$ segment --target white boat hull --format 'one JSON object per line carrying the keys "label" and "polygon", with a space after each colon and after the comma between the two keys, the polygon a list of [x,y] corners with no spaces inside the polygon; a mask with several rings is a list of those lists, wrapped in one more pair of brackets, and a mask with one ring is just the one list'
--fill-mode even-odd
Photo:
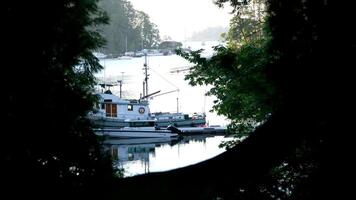
{"label": "white boat hull", "polygon": [[100,130],[96,130],[95,133],[96,135],[103,136],[115,137],[122,138],[166,138],[175,137],[179,135],[177,134],[167,130],[146,130],[148,131],[142,130],[131,130],[113,129],[104,129]]}
{"label": "white boat hull", "polygon": [[[157,120],[156,123],[158,127],[166,127],[170,125],[173,125],[177,127],[196,127],[205,125],[206,123],[205,119],[200,119],[194,120],[189,119],[185,120]],[[95,127],[125,127],[129,126],[129,123],[124,121],[123,119],[108,118],[102,117],[92,117],[91,119]]]}

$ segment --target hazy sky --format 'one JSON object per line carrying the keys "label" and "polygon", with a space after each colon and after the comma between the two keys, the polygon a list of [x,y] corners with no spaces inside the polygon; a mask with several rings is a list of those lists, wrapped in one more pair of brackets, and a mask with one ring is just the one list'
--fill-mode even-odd
{"label": "hazy sky", "polygon": [[230,8],[221,9],[212,3],[214,0],[129,0],[133,5],[135,9],[147,13],[150,17],[152,22],[156,24],[160,31],[160,35],[163,36],[168,35],[174,40],[182,41],[186,38],[190,37],[193,32],[202,30],[208,27],[219,26],[227,27],[229,25],[230,13],[229,15]]}

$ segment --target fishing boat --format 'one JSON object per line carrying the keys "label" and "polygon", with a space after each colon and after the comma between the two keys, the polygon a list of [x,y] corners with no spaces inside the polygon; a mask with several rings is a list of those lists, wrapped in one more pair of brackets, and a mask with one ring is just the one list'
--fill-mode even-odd
{"label": "fishing boat", "polygon": [[[125,99],[121,98],[121,92],[122,80],[118,81],[120,84],[120,95],[116,96],[110,91],[110,87],[114,86],[114,84],[100,84],[104,92],[97,92],[99,103],[94,111],[89,114],[89,118],[93,123],[94,126],[98,128],[116,128],[131,127],[128,121],[137,120],[143,122],[142,120],[155,120],[155,127],[165,128],[170,125],[177,127],[198,127],[205,126],[206,123],[205,114],[201,113],[196,113],[190,114],[178,112],[178,108],[176,113],[167,112],[151,113],[149,106],[149,99],[161,91],[158,91],[148,94],[148,77],[147,54],[145,54],[144,72],[145,76],[143,88],[143,92],[138,99]],[[164,94],[180,90],[175,90],[163,93]],[[109,86],[109,89],[105,88]]]}
{"label": "fishing boat", "polygon": [[201,113],[186,114],[184,113],[175,113],[165,112],[151,113],[149,106],[149,101],[144,99],[123,99],[111,93],[109,89],[106,92],[97,94],[99,98],[99,103],[96,108],[95,111],[90,113],[88,117],[93,123],[94,127],[101,128],[115,128],[132,127],[131,122],[132,124],[135,119],[136,127],[143,126],[147,121],[144,120],[154,120],[156,127],[166,127],[170,125],[177,127],[198,127],[205,126],[206,122],[206,118],[205,114]]}

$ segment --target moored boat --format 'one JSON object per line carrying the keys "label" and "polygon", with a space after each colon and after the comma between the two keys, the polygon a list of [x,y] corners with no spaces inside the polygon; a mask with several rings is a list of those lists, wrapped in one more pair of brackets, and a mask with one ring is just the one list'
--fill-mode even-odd
{"label": "moored boat", "polygon": [[138,121],[141,120],[155,120],[156,126],[161,127],[166,127],[170,125],[177,127],[200,127],[205,126],[206,122],[205,114],[193,113],[194,114],[176,113],[165,112],[153,113],[150,112],[149,104],[148,100],[140,99],[137,100],[133,99],[123,99],[113,94],[109,90],[104,93],[97,94],[99,97],[99,103],[97,106],[95,111],[89,114],[89,119],[93,122],[94,127],[101,128],[115,128],[130,127],[129,120],[139,120],[135,123],[140,123],[144,126],[145,121]]}
{"label": "moored boat", "polygon": [[157,125],[160,127],[166,127],[170,125],[172,125],[176,127],[204,127],[206,124],[206,117],[204,113],[196,113],[190,114],[180,113],[160,112],[156,113],[152,113],[151,116],[157,120]]}

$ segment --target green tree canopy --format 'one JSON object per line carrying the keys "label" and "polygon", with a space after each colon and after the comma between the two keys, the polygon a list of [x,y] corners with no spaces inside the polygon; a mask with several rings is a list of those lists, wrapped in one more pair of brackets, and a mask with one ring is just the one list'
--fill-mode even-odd
{"label": "green tree canopy", "polygon": [[200,56],[201,50],[190,53],[178,52],[186,59],[195,64],[186,77],[191,85],[211,85],[212,87],[206,95],[213,95],[217,97],[213,108],[218,114],[226,116],[231,122],[229,129],[231,133],[245,134],[248,133],[259,124],[265,121],[272,113],[278,98],[273,83],[268,79],[267,72],[268,67],[274,58],[268,51],[270,40],[268,29],[263,29],[265,16],[263,8],[265,7],[262,1],[254,1],[251,4],[246,1],[238,5],[238,11],[231,20],[229,32],[225,35],[227,42],[227,46],[219,46],[215,47],[216,53],[210,58],[204,58]]}

